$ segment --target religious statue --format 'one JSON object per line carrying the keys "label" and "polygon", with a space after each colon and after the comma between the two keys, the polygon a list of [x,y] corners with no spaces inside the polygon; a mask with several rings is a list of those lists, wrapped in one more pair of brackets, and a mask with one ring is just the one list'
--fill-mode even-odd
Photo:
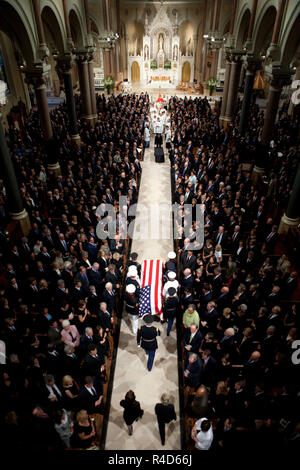
{"label": "religious statue", "polygon": [[163,51],[164,49],[164,38],[162,33],[160,33],[159,36],[159,51]]}
{"label": "religious statue", "polygon": [[173,60],[176,61],[178,60],[178,47],[176,44],[173,49]]}

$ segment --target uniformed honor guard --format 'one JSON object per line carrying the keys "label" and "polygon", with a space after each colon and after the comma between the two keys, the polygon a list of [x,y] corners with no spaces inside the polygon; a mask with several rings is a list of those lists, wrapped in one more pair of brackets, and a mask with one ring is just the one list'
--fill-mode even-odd
{"label": "uniformed honor guard", "polygon": [[134,285],[136,289],[135,293],[139,298],[140,291],[140,287],[141,283],[139,278],[137,268],[133,265],[129,267],[126,280],[125,282],[126,286],[132,284]]}
{"label": "uniformed honor guard", "polygon": [[168,261],[164,264],[165,272],[171,271],[175,271],[173,272],[177,273],[177,271],[176,254],[175,252],[169,252],[168,255]]}
{"label": "uniformed honor guard", "polygon": [[168,292],[169,288],[173,287],[177,290],[175,291],[178,292],[179,284],[178,280],[176,280],[176,273],[173,271],[169,271],[167,275],[167,280],[164,285],[163,288],[163,297],[166,298],[169,296]]}
{"label": "uniformed honor guard", "polygon": [[148,356],[147,369],[151,371],[153,364],[155,356],[156,349],[158,349],[157,338],[160,334],[160,330],[152,325],[153,320],[153,316],[150,314],[146,314],[143,318],[146,324],[138,328],[137,337],[137,344],[143,348]]}
{"label": "uniformed honor guard", "polygon": [[168,289],[168,296],[165,301],[163,306],[163,310],[164,318],[168,322],[167,331],[167,336],[169,336],[175,319],[177,315],[179,307],[179,301],[176,290],[173,286]]}
{"label": "uniformed honor guard", "polygon": [[130,266],[135,266],[137,269],[138,275],[140,276],[141,269],[141,265],[137,262],[138,256],[139,255],[135,252],[132,252],[130,255],[130,259],[127,263],[127,267],[129,270]]}
{"label": "uniformed honor guard", "polygon": [[138,329],[138,324],[139,306],[139,302],[138,298],[136,294],[136,288],[134,284],[129,284],[126,286],[125,299],[126,304],[125,309],[129,316],[131,322],[132,328],[133,333],[136,334]]}

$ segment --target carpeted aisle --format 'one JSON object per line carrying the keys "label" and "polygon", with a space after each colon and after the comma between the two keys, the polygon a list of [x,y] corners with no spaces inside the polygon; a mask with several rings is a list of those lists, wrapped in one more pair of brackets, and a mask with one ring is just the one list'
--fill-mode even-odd
{"label": "carpeted aisle", "polygon": [[[177,357],[177,340],[175,324],[169,337],[166,336],[166,324],[154,323],[161,330],[161,335],[158,339],[159,348],[156,353],[154,365],[152,371],[148,372],[146,367],[147,357],[143,349],[137,348],[136,336],[132,334],[130,321],[125,314],[121,324],[120,339],[118,348],[105,450],[180,450],[181,446],[179,406],[178,372]],[[136,219],[134,234],[145,235],[146,214],[150,204],[154,206],[153,213],[157,212],[156,207],[160,207],[164,204],[168,205],[160,220],[154,216],[152,225],[149,230],[156,239],[142,238],[132,240],[132,251],[139,254],[139,263],[148,258],[165,260],[169,251],[173,251],[173,241],[172,218],[170,210],[171,200],[170,166],[167,152],[165,147],[165,163],[161,164],[155,163],[154,158],[153,138],[152,136],[150,149],[146,150],[144,159],[138,206],[141,210]],[[175,406],[178,420],[166,426],[166,446],[161,445],[156,417],[154,411],[155,406],[164,392],[169,393]],[[122,416],[123,410],[119,404],[129,389],[133,390],[144,411],[143,419],[134,423],[133,435],[129,436]]]}

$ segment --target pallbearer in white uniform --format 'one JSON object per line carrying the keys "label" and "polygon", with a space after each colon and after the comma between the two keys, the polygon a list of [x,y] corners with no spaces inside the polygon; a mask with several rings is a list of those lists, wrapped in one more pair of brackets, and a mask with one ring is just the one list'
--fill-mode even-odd
{"label": "pallbearer in white uniform", "polygon": [[138,329],[139,307],[139,303],[138,298],[136,295],[136,288],[134,284],[128,284],[126,287],[125,299],[126,305],[125,309],[130,319],[133,333],[136,334]]}
{"label": "pallbearer in white uniform", "polygon": [[179,283],[177,279],[176,278],[176,273],[173,271],[169,271],[167,275],[168,279],[168,281],[164,284],[163,291],[163,296],[164,298],[168,298],[169,297],[168,290],[170,287],[174,287],[176,289],[176,293],[178,291]]}

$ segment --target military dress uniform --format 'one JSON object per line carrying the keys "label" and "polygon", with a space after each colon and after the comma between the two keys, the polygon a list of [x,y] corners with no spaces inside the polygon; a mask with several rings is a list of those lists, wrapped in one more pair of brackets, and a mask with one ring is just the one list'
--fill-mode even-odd
{"label": "military dress uniform", "polygon": [[171,287],[168,292],[168,296],[165,301],[163,307],[163,311],[164,317],[168,322],[167,332],[167,336],[169,336],[171,330],[173,325],[174,320],[177,315],[179,307],[179,300],[176,294],[176,289]]}
{"label": "military dress uniform", "polygon": [[[137,344],[141,346],[145,351],[148,355],[148,359],[147,366],[148,371],[151,371],[153,364],[155,356],[156,349],[158,349],[157,338],[160,334],[160,330],[150,324],[139,327],[137,333]],[[146,317],[150,317],[153,315],[146,315]],[[148,322],[152,323],[153,319]]]}
{"label": "military dress uniform", "polygon": [[133,333],[135,334],[137,333],[138,325],[139,305],[139,301],[138,297],[136,293],[136,289],[135,285],[131,284],[130,284],[126,286],[126,290],[124,298],[125,300],[125,309],[128,314],[131,321]]}

